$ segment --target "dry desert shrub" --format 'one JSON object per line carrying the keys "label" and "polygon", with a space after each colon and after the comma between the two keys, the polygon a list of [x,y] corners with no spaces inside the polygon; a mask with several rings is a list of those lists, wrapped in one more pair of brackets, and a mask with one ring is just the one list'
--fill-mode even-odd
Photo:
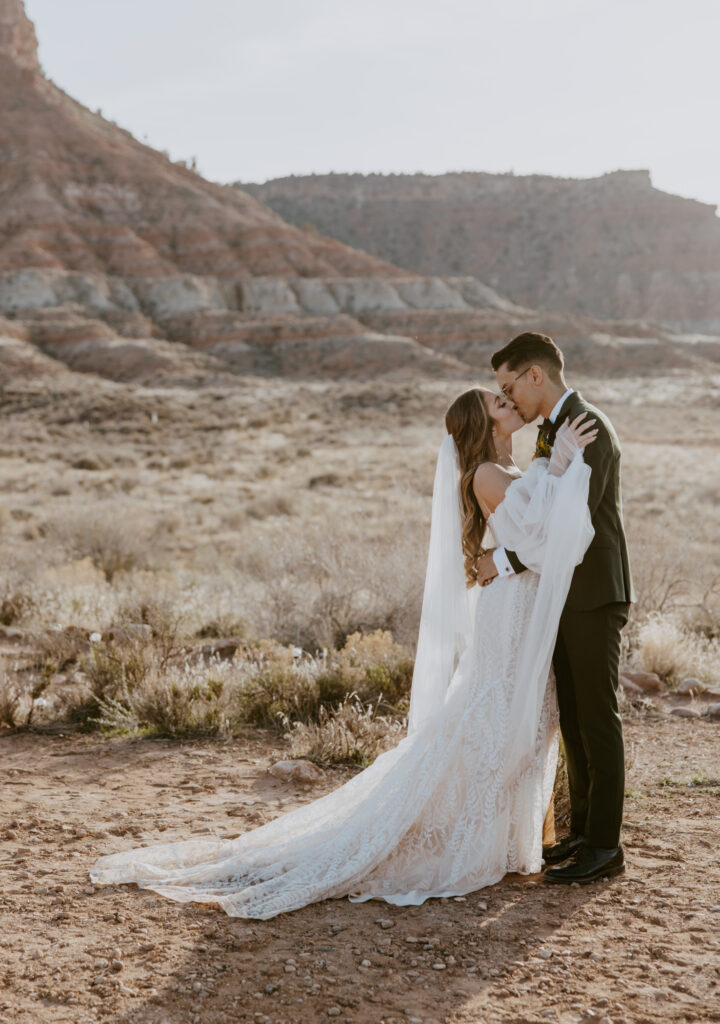
{"label": "dry desert shrub", "polygon": [[203,621],[195,630],[195,637],[206,639],[232,636],[242,638],[247,634],[247,623],[230,610],[220,610],[217,615],[212,615]]}
{"label": "dry desert shrub", "polygon": [[25,727],[38,726],[34,716],[37,700],[57,681],[65,682],[63,700],[49,710],[43,706],[42,722],[51,728],[60,722],[74,728],[90,731],[98,727],[96,716],[103,700],[111,701],[139,684],[156,663],[156,653],[144,638],[125,635],[119,643],[111,638],[100,639],[100,634],[90,634],[76,627],[67,629],[49,630],[35,636],[34,667],[40,672],[30,694],[32,701]]}
{"label": "dry desert shrub", "polygon": [[[74,720],[115,733],[177,737],[224,736],[248,725],[271,727],[281,732],[291,732],[298,723],[314,728],[302,740],[306,746],[312,734],[312,756],[325,761],[336,756],[340,762],[364,763],[398,737],[404,723],[412,671],[412,658],[386,634],[351,637],[344,649],[316,657],[268,642],[261,642],[230,660],[200,657],[197,651],[186,650],[163,662],[161,650],[151,636],[138,634],[113,641],[95,642],[83,664],[91,697],[84,707],[75,709]],[[388,715],[379,715],[379,709],[387,709]]]}
{"label": "dry desert shrub", "polygon": [[31,630],[40,648],[48,647],[48,661],[58,661],[53,649],[68,638],[57,634],[63,631],[79,630],[86,640],[93,631],[105,635],[110,628],[147,626],[157,644],[168,648],[166,656],[195,637],[245,635],[248,627],[239,614],[247,597],[247,583],[235,572],[230,572],[223,566],[200,573],[182,570],[164,572],[137,570],[120,574],[110,583],[87,562],[81,561],[48,569],[42,563],[37,567],[35,577],[17,575],[8,570],[0,585],[0,610],[5,609],[5,618],[0,618],[0,625],[21,625]]}
{"label": "dry desert shrub", "polygon": [[82,668],[87,678],[90,691],[94,700],[98,701],[108,698],[113,699],[121,692],[134,689],[142,683],[155,665],[156,661],[156,653],[151,642],[145,636],[129,631],[124,631],[119,637],[93,643],[88,655],[82,663]]}
{"label": "dry desert shrub", "polygon": [[81,656],[90,650],[88,635],[85,631],[76,627],[57,627],[35,633],[33,637],[33,659],[35,667],[40,671],[42,675],[48,677],[61,672],[77,664]]}
{"label": "dry desert shrub", "polygon": [[19,578],[14,575],[6,575],[0,584],[0,624],[8,626],[16,625],[31,617],[36,608],[36,598],[33,593],[31,583],[25,578]]}
{"label": "dry desert shrub", "polygon": [[335,710],[321,705],[318,722],[304,723],[298,722],[291,726],[290,742],[293,755],[306,758],[324,766],[332,764],[349,764],[368,765],[381,753],[397,744],[405,733],[405,721],[377,714],[377,706],[366,706],[357,697],[347,696]]}
{"label": "dry desert shrub", "polygon": [[276,516],[291,516],[294,512],[293,505],[286,495],[282,494],[272,494],[266,496],[258,497],[248,503],[244,510],[245,514],[251,518],[261,520]]}
{"label": "dry desert shrub", "polygon": [[[92,721],[112,732],[187,738],[194,736],[228,736],[238,725],[272,726],[283,731],[286,727],[283,716],[290,722],[301,716],[311,715],[318,702],[311,670],[293,671],[279,652],[273,659],[239,659],[236,663],[216,661],[202,663],[196,658],[168,666],[162,672],[156,665],[147,666],[140,679],[121,678],[113,691],[96,695],[95,704],[100,714]],[[303,691],[308,695],[307,707],[303,703]]]}
{"label": "dry desert shrub", "polygon": [[92,629],[101,628],[111,620],[117,605],[114,587],[108,584],[103,574],[94,567],[90,559],[70,562],[46,536],[41,542],[34,544],[31,552],[6,549],[0,553],[0,609],[2,613],[2,624],[19,626],[36,634],[58,627],[63,628],[82,623]]}
{"label": "dry desert shrub", "polygon": [[247,602],[252,599],[247,581],[225,563],[211,564],[196,570],[182,569],[124,574],[115,581],[111,589],[113,597],[112,623],[125,621],[148,624],[156,637],[164,636],[189,645],[192,638],[204,638],[228,636],[245,636],[249,629],[243,614]]}
{"label": "dry desert shrub", "polygon": [[[57,714],[69,724],[87,729],[95,728],[99,724],[96,715],[105,702],[124,701],[128,710],[127,696],[141,686],[149,675],[160,679],[172,662],[180,660],[186,652],[181,616],[159,596],[155,601],[133,601],[120,605],[113,621],[103,632],[91,632],[76,626],[51,628],[37,631],[33,638],[32,665],[39,673],[38,685],[45,689],[60,672],[65,674],[65,681],[76,684],[76,696],[67,693]],[[36,685],[33,697],[37,697],[41,691]]]}
{"label": "dry desert shrub", "polygon": [[709,636],[704,633],[691,630],[677,616],[652,613],[636,629],[632,642],[632,661],[645,671],[655,672],[668,682],[678,682],[684,677],[693,676],[708,682],[720,678],[720,642],[716,636]]}
{"label": "dry desert shrub", "polygon": [[633,572],[637,595],[637,601],[632,610],[634,619],[642,620],[654,614],[676,617],[691,629],[711,633],[716,632],[720,618],[720,578],[713,573],[714,567],[694,565],[688,568],[676,551],[670,552],[662,550],[649,552],[644,551],[639,558],[634,551]]}
{"label": "dry desert shrub", "polygon": [[96,702],[116,699],[118,695],[138,692],[151,677],[158,686],[173,665],[181,664],[186,651],[183,611],[175,609],[165,595],[159,595],[154,599],[132,599],[119,607],[117,617],[112,626],[93,643],[81,666],[86,676],[90,690]]}
{"label": "dry desert shrub", "polygon": [[358,632],[366,634],[378,630],[390,631],[403,645],[415,643],[421,599],[426,545],[410,532],[388,530],[387,535],[373,536],[361,522],[350,520],[343,523],[321,524],[315,523],[300,529],[254,533],[238,565],[253,590],[252,605],[248,602],[243,615],[256,634],[312,651],[343,647],[348,636]]}
{"label": "dry desert shrub", "polygon": [[116,642],[123,639],[137,644],[149,638],[156,664],[161,671],[173,660],[183,653],[188,636],[188,616],[186,610],[173,593],[157,591],[153,594],[141,595],[132,592],[119,606],[113,636]]}
{"label": "dry desert shrub", "polygon": [[98,698],[97,702],[100,713],[96,720],[98,724],[114,731],[178,738],[225,736],[231,734],[237,722],[235,694],[237,685],[221,667],[200,668],[186,664],[167,668],[163,673],[153,669],[132,690],[125,682],[115,697]]}
{"label": "dry desert shrub", "polygon": [[89,557],[110,583],[118,573],[146,567],[152,562],[157,539],[155,530],[129,514],[129,510],[115,504],[86,513],[81,512],[55,520],[48,527],[48,536],[70,559],[80,559]]}
{"label": "dry desert shrub", "polygon": [[318,676],[321,670],[321,661],[311,658],[294,660],[287,650],[272,651],[267,648],[249,656],[240,663],[239,670],[242,676],[242,684],[237,694],[238,713],[242,721],[252,725],[270,727],[286,730],[293,721],[311,721],[318,716],[321,700],[318,685]]}
{"label": "dry desert shrub", "polygon": [[317,678],[322,702],[344,699],[353,691],[362,702],[375,702],[387,710],[408,711],[414,663],[407,650],[395,642],[390,632],[379,630],[367,635],[357,632],[348,636],[341,650],[328,659],[328,669]]}
{"label": "dry desert shrub", "polygon": [[369,636],[351,635],[342,649],[326,651],[315,657],[299,651],[266,644],[247,655],[243,663],[244,683],[238,694],[243,720],[251,724],[273,726],[286,730],[295,722],[319,722],[322,714],[352,697],[365,706],[374,705],[397,715],[405,715],[411,685],[413,661],[407,650],[396,644],[388,632],[377,631]]}

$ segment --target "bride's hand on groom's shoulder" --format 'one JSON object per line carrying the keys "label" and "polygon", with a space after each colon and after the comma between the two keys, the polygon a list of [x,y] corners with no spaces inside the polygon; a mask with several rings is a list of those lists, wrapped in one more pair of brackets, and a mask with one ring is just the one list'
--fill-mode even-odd
{"label": "bride's hand on groom's shoulder", "polygon": [[571,422],[567,420],[561,424],[557,432],[556,442],[565,437],[578,450],[582,450],[595,440],[598,434],[598,429],[594,426],[596,422],[594,418],[587,420],[587,412],[583,412]]}
{"label": "bride's hand on groom's shoulder", "polygon": [[567,420],[561,424],[557,432],[553,445],[548,467],[549,473],[554,476],[561,476],[572,462],[576,454],[588,446],[597,438],[598,432],[595,419],[586,419],[587,413],[583,412],[571,422]]}

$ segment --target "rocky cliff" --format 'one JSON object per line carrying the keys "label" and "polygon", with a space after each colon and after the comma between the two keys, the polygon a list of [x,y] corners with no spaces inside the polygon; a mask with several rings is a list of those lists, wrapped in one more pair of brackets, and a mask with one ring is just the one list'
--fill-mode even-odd
{"label": "rocky cliff", "polygon": [[316,229],[421,274],[478,276],[521,305],[542,310],[560,310],[611,318],[643,318],[690,331],[720,332],[720,223],[714,207],[653,189],[648,171],[621,171],[590,180],[470,173],[439,175],[379,175],[337,174],[287,178],[241,186],[293,223]]}
{"label": "rocky cliff", "polygon": [[32,265],[86,272],[159,276],[179,271],[233,278],[258,274],[386,276],[395,270],[382,261],[327,238],[294,228],[248,194],[210,183],[186,167],[137,142],[131,135],[74,101],[43,76],[38,63],[34,30],[19,0],[0,0],[0,147],[3,156],[0,183],[0,270]]}
{"label": "rocky cliff", "polygon": [[75,371],[149,383],[226,381],[239,373],[277,373],[308,376],[458,371],[455,358],[423,347],[414,337],[366,327],[360,315],[445,309],[465,313],[475,308],[515,308],[478,281],[425,279],[327,237],[288,224],[262,203],[239,190],[210,183],[190,169],[137,142],[130,134],[73,100],[44,76],[38,59],[36,35],[20,0],[0,0],[0,310],[1,320],[0,372],[7,378],[26,366],[29,372],[53,373],[52,360]]}

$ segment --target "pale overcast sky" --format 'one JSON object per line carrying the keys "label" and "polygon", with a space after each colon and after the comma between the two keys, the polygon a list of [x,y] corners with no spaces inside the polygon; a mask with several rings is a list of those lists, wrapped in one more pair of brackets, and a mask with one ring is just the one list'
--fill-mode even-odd
{"label": "pale overcast sky", "polygon": [[175,159],[196,156],[199,170],[214,181],[261,181],[281,175],[334,171],[439,173],[448,170],[508,171],[585,177],[620,168],[649,168],[656,187],[720,205],[720,144],[718,137],[720,86],[720,0],[347,0],[26,0],[26,9],[36,25],[44,70],[64,90]]}

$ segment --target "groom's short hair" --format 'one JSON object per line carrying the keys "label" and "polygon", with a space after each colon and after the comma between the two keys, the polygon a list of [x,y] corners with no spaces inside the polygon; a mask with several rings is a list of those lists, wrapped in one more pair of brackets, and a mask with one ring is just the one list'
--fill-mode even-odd
{"label": "groom's short hair", "polygon": [[564,360],[561,351],[551,338],[543,334],[531,332],[525,332],[515,337],[501,349],[493,354],[491,361],[492,367],[496,372],[502,365],[507,365],[510,370],[515,370],[535,364],[542,366],[552,378],[559,380],[564,367]]}

